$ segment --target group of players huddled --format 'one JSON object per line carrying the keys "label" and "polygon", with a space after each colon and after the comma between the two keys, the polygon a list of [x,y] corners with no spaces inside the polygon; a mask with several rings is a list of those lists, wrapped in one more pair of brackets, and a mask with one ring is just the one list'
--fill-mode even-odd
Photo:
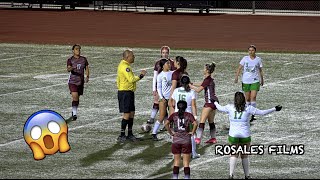
{"label": "group of players huddled", "polygon": [[[167,131],[172,137],[172,145],[171,150],[174,155],[173,176],[174,179],[178,178],[181,155],[183,156],[184,178],[190,179],[190,170],[189,163],[191,158],[199,158],[200,156],[196,151],[196,146],[200,144],[203,136],[206,120],[208,120],[210,132],[210,138],[204,143],[213,144],[217,143],[216,134],[216,127],[214,121],[216,109],[229,114],[230,126],[228,140],[230,144],[240,146],[249,147],[251,142],[250,127],[250,121],[256,120],[254,115],[264,115],[276,111],[280,111],[282,107],[279,105],[273,108],[265,110],[259,110],[256,106],[256,99],[257,93],[264,82],[262,68],[262,61],[256,54],[256,48],[253,44],[248,47],[249,56],[243,57],[236,72],[235,83],[237,83],[239,74],[243,69],[242,82],[242,92],[236,92],[234,98],[234,104],[229,104],[225,106],[219,105],[219,101],[216,95],[214,78],[212,77],[216,67],[214,62],[204,64],[203,72],[204,78],[201,83],[191,82],[187,69],[187,59],[181,56],[177,56],[173,59],[169,58],[170,49],[167,45],[160,48],[161,58],[155,62],[152,87],[154,100],[151,112],[151,116],[147,123],[148,125],[154,124],[152,131],[152,138],[155,142],[159,140],[157,136],[158,131]],[[118,139],[119,143],[127,140],[136,141],[137,139],[132,132],[133,121],[135,108],[134,103],[134,92],[136,88],[136,82],[145,77],[146,71],[142,70],[139,76],[134,75],[130,66],[134,61],[134,55],[131,49],[123,52],[123,58],[118,67],[118,73],[117,80],[119,109],[123,116],[121,124],[121,133]],[[73,98],[72,104],[73,108],[72,115],[74,121],[76,118],[76,108],[79,103],[79,96],[83,91],[83,83],[88,81],[89,76],[88,63],[80,54],[80,46],[76,45],[72,48],[74,55],[67,61],[67,69],[70,73],[69,88]],[[197,94],[204,90],[204,101],[199,124],[196,101]],[[245,178],[250,178],[249,173],[249,164],[248,155],[240,154],[245,175]],[[230,171],[229,178],[233,178],[235,168],[238,155],[230,155]],[[72,83],[78,78],[79,78],[80,85]],[[86,70],[87,79],[84,81],[84,70]],[[128,136],[125,135],[125,131],[128,124]],[[164,121],[164,128],[160,130],[160,126]],[[156,121],[156,116],[159,111],[159,117]],[[73,102],[78,99],[77,103]]]}

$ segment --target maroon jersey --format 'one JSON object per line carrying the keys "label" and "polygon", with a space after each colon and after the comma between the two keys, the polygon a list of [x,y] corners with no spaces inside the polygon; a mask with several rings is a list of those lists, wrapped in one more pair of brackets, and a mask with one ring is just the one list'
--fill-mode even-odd
{"label": "maroon jersey", "polygon": [[[154,67],[154,71],[155,71],[159,72],[160,68],[160,61],[162,59],[160,59],[158,60],[157,60]],[[174,65],[174,61],[171,59],[169,59],[170,63],[170,70],[172,71],[176,70],[175,66]]]}
{"label": "maroon jersey", "polygon": [[174,113],[167,119],[171,122],[169,123],[173,123],[173,130],[175,133],[175,135],[173,137],[173,143],[180,144],[190,144],[191,142],[191,136],[188,132],[192,131],[191,126],[194,121],[195,121],[194,117],[191,113],[185,112],[184,115],[184,119],[180,119],[177,111]]}
{"label": "maroon jersey", "polygon": [[214,101],[212,100],[218,100],[215,93],[215,86],[214,79],[210,76],[208,76],[208,77],[204,79],[203,84],[202,82],[201,86],[204,87],[205,102],[208,103],[213,103]]}
{"label": "maroon jersey", "polygon": [[73,56],[67,60],[67,66],[71,66],[75,69],[73,70],[72,70],[69,77],[68,84],[83,85],[84,83],[84,71],[86,67],[87,66],[89,65],[87,59],[81,55],[78,59]]}
{"label": "maroon jersey", "polygon": [[172,81],[175,80],[177,81],[177,87],[175,88],[177,88],[181,87],[180,80],[183,74],[189,75],[187,74],[189,73],[185,72],[183,73],[180,68],[176,70],[175,70],[172,75]]}

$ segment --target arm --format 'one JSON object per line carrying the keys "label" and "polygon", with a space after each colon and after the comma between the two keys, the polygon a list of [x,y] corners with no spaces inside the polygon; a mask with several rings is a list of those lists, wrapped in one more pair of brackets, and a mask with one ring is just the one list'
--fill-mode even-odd
{"label": "arm", "polygon": [[217,102],[215,100],[214,104],[219,111],[223,112],[228,113],[229,111],[227,107],[228,106],[222,106]]}
{"label": "arm", "polygon": [[197,129],[197,127],[198,125],[196,120],[194,121],[193,121],[192,125],[193,123],[193,128],[191,134],[192,135],[194,135]]}
{"label": "arm", "polygon": [[[153,88],[153,92],[157,91],[156,84],[157,86],[157,78],[158,72],[156,71],[154,71],[153,82],[152,86]],[[154,93],[154,95],[155,95],[155,94]]]}
{"label": "arm", "polygon": [[159,96],[159,100],[163,99],[162,89],[162,85],[161,78],[159,75],[157,78],[157,91]]}
{"label": "arm", "polygon": [[[122,72],[125,72],[123,73],[125,77],[130,83],[134,83],[140,80],[140,77],[139,76],[135,76],[132,71],[128,66],[127,68],[122,70]],[[129,73],[128,71],[129,68]]]}
{"label": "arm", "polygon": [[196,119],[197,115],[197,112],[196,99],[192,99],[192,106],[191,104],[192,108],[192,113],[194,116],[196,120],[197,118]]}
{"label": "arm", "polygon": [[85,69],[87,70],[85,71],[86,77],[85,82],[87,83],[89,80],[90,73],[89,72],[89,66],[87,65]]}
{"label": "arm", "polygon": [[74,69],[72,66],[71,59],[68,59],[67,62],[67,71],[70,72]]}
{"label": "arm", "polygon": [[189,84],[190,88],[197,92],[197,93],[201,92],[204,88],[205,87],[201,86],[197,88],[196,86]]}
{"label": "arm", "polygon": [[169,119],[165,121],[165,127],[168,132],[171,136],[174,136],[174,133],[172,132],[170,127],[169,126],[170,122]]}
{"label": "arm", "polygon": [[264,85],[263,72],[261,66],[259,69],[260,74],[259,72],[260,76],[260,83],[262,87]]}
{"label": "arm", "polygon": [[244,67],[240,64],[237,69],[236,72],[235,81],[233,82],[238,83],[238,79],[239,75],[243,68]]}
{"label": "arm", "polygon": [[270,109],[264,110],[262,110],[255,108],[254,109],[253,115],[265,115],[273,112],[277,110],[276,109],[275,107]]}

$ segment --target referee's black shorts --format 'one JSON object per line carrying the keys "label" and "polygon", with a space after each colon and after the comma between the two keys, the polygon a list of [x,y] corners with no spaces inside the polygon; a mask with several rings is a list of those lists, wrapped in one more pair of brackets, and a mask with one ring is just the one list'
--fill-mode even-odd
{"label": "referee's black shorts", "polygon": [[118,91],[118,97],[119,109],[120,113],[129,113],[135,111],[135,101],[134,92],[132,91]]}

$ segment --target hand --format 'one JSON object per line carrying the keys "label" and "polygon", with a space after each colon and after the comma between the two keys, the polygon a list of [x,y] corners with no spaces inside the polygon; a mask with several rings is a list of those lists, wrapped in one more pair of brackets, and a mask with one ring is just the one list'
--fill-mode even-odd
{"label": "hand", "polygon": [[238,77],[236,77],[234,81],[234,83],[238,83]]}
{"label": "hand", "polygon": [[263,86],[264,84],[264,80],[261,80],[260,85]]}
{"label": "hand", "polygon": [[141,73],[139,74],[146,75],[147,71],[145,69],[141,70]]}
{"label": "hand", "polygon": [[157,96],[158,95],[157,91],[153,91],[153,96]]}
{"label": "hand", "polygon": [[89,78],[88,75],[85,79],[85,83],[88,83],[89,82]]}
{"label": "hand", "polygon": [[195,134],[192,132],[187,133],[190,134],[192,136]]}
{"label": "hand", "polygon": [[282,108],[282,106],[278,105],[274,108],[276,108],[276,111],[280,111]]}

